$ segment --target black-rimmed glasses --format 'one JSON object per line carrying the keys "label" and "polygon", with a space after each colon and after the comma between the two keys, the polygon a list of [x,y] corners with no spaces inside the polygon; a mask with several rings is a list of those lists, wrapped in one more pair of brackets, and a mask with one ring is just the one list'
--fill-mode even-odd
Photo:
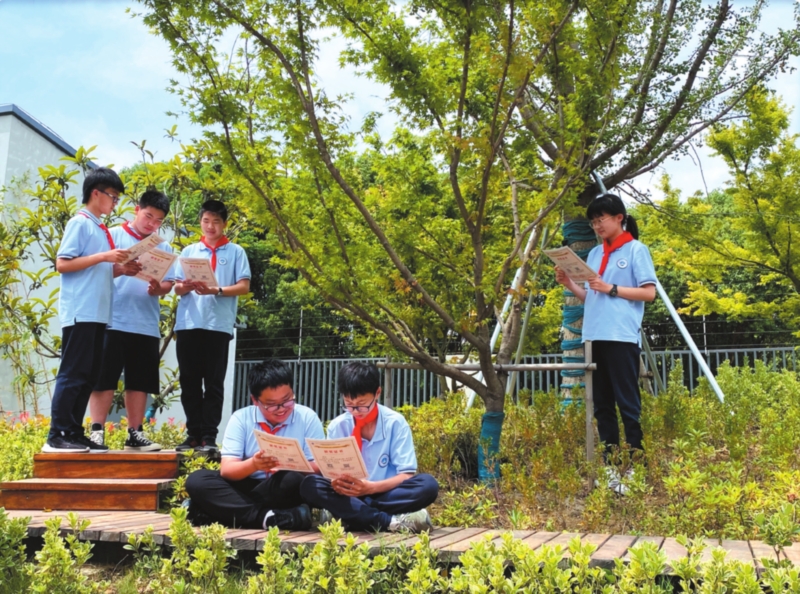
{"label": "black-rimmed glasses", "polygon": [[344,404],[340,407],[342,412],[357,413],[365,413],[369,412],[371,408],[378,398],[376,396],[369,405],[351,406]]}
{"label": "black-rimmed glasses", "polygon": [[270,412],[276,412],[284,408],[289,409],[293,409],[296,403],[295,398],[291,398],[291,399],[279,404],[273,405],[266,405],[257,400],[256,401],[265,411]]}
{"label": "black-rimmed glasses", "polygon": [[117,196],[108,193],[108,192],[101,190],[97,191],[111,198],[114,204],[120,203],[121,197],[117,195]]}

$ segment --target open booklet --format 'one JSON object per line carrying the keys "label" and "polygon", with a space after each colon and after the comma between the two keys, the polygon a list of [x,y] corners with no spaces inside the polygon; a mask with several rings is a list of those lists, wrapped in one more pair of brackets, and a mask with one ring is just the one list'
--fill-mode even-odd
{"label": "open booklet", "polygon": [[165,241],[165,240],[156,233],[152,233],[134,245],[130,248],[127,248],[129,255],[123,264],[135,259],[139,258],[144,254],[152,250]]}
{"label": "open booklet", "polygon": [[367,479],[369,476],[354,435],[346,438],[334,439],[318,439],[306,438],[306,442],[309,446],[312,454],[323,476],[330,479],[338,478],[346,475],[356,479]]}
{"label": "open booklet", "polygon": [[254,433],[258,442],[260,450],[270,456],[277,458],[279,462],[278,470],[283,470],[313,473],[314,471],[310,465],[300,444],[297,439],[275,436],[255,428]]}
{"label": "open booklet", "polygon": [[217,286],[217,282],[215,274],[210,265],[210,260],[203,258],[187,258],[181,257],[180,263],[183,270],[185,279],[191,282],[202,282],[209,286]]}
{"label": "open booklet", "polygon": [[586,282],[597,276],[597,272],[593,270],[569,247],[555,248],[557,249],[544,250],[543,253],[549,257],[560,269],[564,271],[569,278],[576,282]]}
{"label": "open booklet", "polygon": [[148,282],[153,279],[161,283],[177,258],[177,255],[158,249],[145,252],[138,257],[138,261],[142,268],[140,272],[134,277]]}

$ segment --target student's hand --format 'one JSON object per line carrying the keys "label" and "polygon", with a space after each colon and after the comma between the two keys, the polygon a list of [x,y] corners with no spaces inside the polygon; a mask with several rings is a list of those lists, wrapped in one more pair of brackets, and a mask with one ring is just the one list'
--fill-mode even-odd
{"label": "student's hand", "polygon": [[103,253],[104,256],[103,261],[118,264],[122,264],[130,255],[128,250],[114,249]]}
{"label": "student's hand", "polygon": [[195,286],[194,291],[199,295],[215,295],[217,292],[217,287],[210,287],[204,282],[199,281],[194,283]]}
{"label": "student's hand", "polygon": [[342,476],[331,481],[332,488],[340,495],[352,497],[360,497],[371,494],[373,492],[371,480],[358,479],[348,476]]}
{"label": "student's hand", "polygon": [[149,282],[148,289],[147,288],[148,295],[152,296],[156,296],[162,294],[161,287],[161,283],[155,279],[151,278]]}
{"label": "student's hand", "polygon": [[557,266],[555,266],[555,278],[556,282],[562,285],[566,286],[569,281],[569,278],[564,271]]}
{"label": "student's hand", "polygon": [[142,269],[141,264],[137,261],[131,261],[127,263],[120,266],[122,274],[128,276],[136,276]]}
{"label": "student's hand", "polygon": [[589,288],[598,292],[608,294],[612,288],[613,285],[605,282],[598,276],[597,276],[588,281],[589,285]]}
{"label": "student's hand", "polygon": [[263,471],[268,473],[271,472],[278,467],[278,459],[275,457],[266,455],[263,451],[258,451],[252,458],[254,465],[257,470]]}

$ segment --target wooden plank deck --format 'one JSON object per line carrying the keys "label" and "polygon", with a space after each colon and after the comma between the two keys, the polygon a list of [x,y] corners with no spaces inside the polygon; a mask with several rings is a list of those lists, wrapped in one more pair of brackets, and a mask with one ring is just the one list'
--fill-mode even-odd
{"label": "wooden plank deck", "polygon": [[[564,552],[564,563],[569,557],[568,544],[575,536],[598,547],[591,559],[591,565],[609,568],[614,566],[615,559],[630,560],[629,550],[641,542],[653,542],[666,557],[669,573],[671,564],[686,554],[686,549],[673,538],[585,533],[562,533],[542,531],[511,531],[512,535],[532,549],[544,546],[560,546]],[[98,543],[127,543],[129,533],[142,534],[148,526],[153,526],[155,541],[160,544],[169,544],[167,533],[171,517],[165,514],[137,511],[122,512],[96,511],[75,512],[82,519],[90,519],[91,525],[79,535],[81,539]],[[436,528],[429,533],[430,546],[438,551],[439,559],[445,562],[457,562],[460,556],[474,544],[486,540],[500,547],[505,531],[480,528]],[[763,570],[762,558],[778,560],[778,551],[763,542],[707,539],[703,560],[710,560],[712,547],[719,547],[727,552],[728,558],[751,564],[759,572]],[[412,547],[419,539],[418,535],[389,533],[354,533],[358,544],[367,544],[371,554],[403,546]],[[46,519],[62,516],[61,531],[68,534],[67,510],[6,510],[10,518],[31,517],[27,532],[30,537],[38,537],[44,533]],[[233,548],[244,551],[259,551],[263,548],[265,534],[263,530],[230,529],[225,537]],[[301,545],[312,547],[321,540],[321,533],[315,530],[303,532],[281,532],[282,551],[290,551]],[[784,550],[781,558],[800,566],[800,543],[796,543]]]}

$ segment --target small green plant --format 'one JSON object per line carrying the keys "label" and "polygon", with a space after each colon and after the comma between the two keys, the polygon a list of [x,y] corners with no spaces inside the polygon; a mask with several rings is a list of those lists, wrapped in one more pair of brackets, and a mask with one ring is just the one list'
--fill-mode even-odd
{"label": "small green plant", "polygon": [[24,541],[27,535],[27,527],[31,518],[9,518],[4,508],[0,508],[0,592],[23,592],[27,589],[29,571],[26,556]]}
{"label": "small green plant", "polygon": [[466,527],[491,524],[497,517],[496,509],[497,505],[492,489],[484,485],[479,484],[460,492],[451,491],[444,495],[444,506],[440,513],[435,517],[436,522],[443,526],[449,526]]}
{"label": "small green plant", "polygon": [[107,586],[104,582],[91,579],[82,570],[90,558],[93,544],[79,541],[78,535],[90,525],[90,520],[80,520],[76,514],[69,512],[68,517],[70,531],[65,538],[60,537],[61,517],[54,517],[45,521],[46,531],[44,537],[44,545],[35,555],[36,564],[27,566],[28,577],[30,581],[29,592],[41,594],[93,594],[104,591]]}

